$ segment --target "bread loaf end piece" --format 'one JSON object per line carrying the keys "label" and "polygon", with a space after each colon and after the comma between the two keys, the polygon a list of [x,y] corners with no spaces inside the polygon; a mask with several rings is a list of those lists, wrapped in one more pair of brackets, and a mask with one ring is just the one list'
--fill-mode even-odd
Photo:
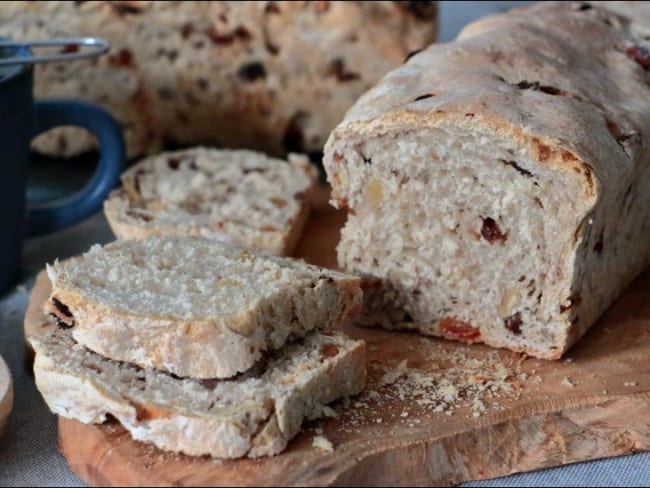
{"label": "bread loaf end piece", "polygon": [[633,20],[594,6],[587,9],[570,3],[545,5],[492,17],[468,26],[454,43],[432,46],[386,77],[354,106],[327,142],[324,162],[333,190],[333,204],[350,210],[338,249],[339,263],[347,269],[380,277],[383,286],[367,294],[368,322],[391,328],[410,328],[429,334],[469,342],[482,342],[544,358],[559,358],[596,320],[603,311],[650,261],[650,210],[643,195],[650,184],[647,149],[650,139],[642,129],[650,124],[650,103],[640,30]]}
{"label": "bread loaf end piece", "polygon": [[280,453],[298,432],[304,418],[317,418],[323,414],[323,405],[342,397],[358,394],[366,384],[365,345],[362,341],[354,341],[341,334],[311,334],[304,341],[290,345],[269,361],[263,370],[254,371],[232,380],[212,380],[180,379],[162,372],[108,359],[87,349],[74,341],[68,330],[57,330],[33,340],[36,354],[34,369],[36,384],[49,407],[56,414],[86,423],[103,423],[109,414],[117,419],[135,439],[152,443],[160,449],[199,456],[204,455],[221,458],[259,457]]}

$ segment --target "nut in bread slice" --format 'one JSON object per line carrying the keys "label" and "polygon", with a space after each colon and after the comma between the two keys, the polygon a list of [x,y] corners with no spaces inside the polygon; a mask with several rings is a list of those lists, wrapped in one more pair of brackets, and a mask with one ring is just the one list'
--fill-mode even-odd
{"label": "nut in bread slice", "polygon": [[152,367],[184,377],[207,378],[226,378],[247,370],[262,358],[265,351],[280,349],[286,343],[315,329],[330,329],[361,309],[362,293],[358,277],[327,270],[294,259],[254,254],[247,250],[196,237],[161,236],[138,240],[115,241],[103,247],[96,245],[80,259],[48,265],[47,272],[52,284],[52,292],[45,306],[47,312],[55,316],[61,327],[70,327],[75,340],[92,350],[114,360],[131,362],[143,367]]}
{"label": "nut in bread slice", "polygon": [[246,150],[222,150],[197,147],[190,149],[163,153],[144,159],[126,171],[122,176],[123,187],[113,192],[105,202],[104,212],[115,235],[119,238],[141,238],[153,235],[195,235],[232,243],[278,255],[290,254],[300,236],[310,210],[309,196],[317,180],[317,171],[305,156],[290,153],[287,161],[268,157],[260,153]]}
{"label": "nut in bread slice", "polygon": [[74,341],[69,330],[56,330],[33,340],[36,353],[34,369],[37,386],[52,411],[62,416],[86,423],[103,423],[109,414],[118,419],[135,439],[152,443],[161,449],[193,455],[208,455],[221,458],[255,457],[278,454],[298,432],[303,419],[319,417],[323,412],[323,405],[342,397],[357,394],[366,386],[365,343],[352,340],[339,333],[326,334],[312,333],[301,342],[288,345],[275,357],[269,360],[261,372],[252,371],[230,380],[215,380],[180,379],[166,373],[108,359],[91,351]]}

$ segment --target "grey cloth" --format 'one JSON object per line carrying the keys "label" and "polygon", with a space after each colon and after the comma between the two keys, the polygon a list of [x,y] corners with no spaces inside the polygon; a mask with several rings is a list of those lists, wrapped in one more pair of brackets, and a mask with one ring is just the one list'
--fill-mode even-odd
{"label": "grey cloth", "polygon": [[46,262],[79,254],[85,251],[94,243],[108,243],[114,239],[102,214],[98,214],[83,223],[60,232],[26,241],[23,248],[23,276],[16,288],[7,295],[0,297],[0,354],[8,364],[14,383],[14,406],[6,433],[0,440],[0,486],[83,486],[82,482],[70,472],[64,459],[57,449],[55,416],[51,414],[35,387],[33,377],[25,367],[23,322],[29,294],[36,274],[43,269]]}
{"label": "grey cloth", "polygon": [[[14,382],[15,403],[7,431],[0,441],[0,486],[83,486],[82,482],[68,470],[67,464],[56,448],[56,420],[47,408],[35,387],[33,379],[24,366],[23,320],[29,293],[36,274],[49,262],[84,252],[94,243],[108,243],[113,237],[102,215],[98,214],[81,224],[51,235],[26,241],[23,251],[23,263],[24,275],[16,289],[0,298],[0,353],[8,363]],[[643,453],[620,458],[582,463],[491,480],[467,483],[463,486],[650,486],[650,454]],[[532,2],[443,2],[441,2],[441,42],[451,40],[463,25],[483,15]],[[65,166],[60,166],[61,181],[45,182],[58,188],[65,185]],[[4,233],[10,229],[0,229]]]}

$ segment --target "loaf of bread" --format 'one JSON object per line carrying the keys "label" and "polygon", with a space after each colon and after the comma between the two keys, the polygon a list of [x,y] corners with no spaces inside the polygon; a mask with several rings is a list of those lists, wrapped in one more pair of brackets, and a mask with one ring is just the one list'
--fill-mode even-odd
{"label": "loaf of bread", "polygon": [[33,340],[36,356],[34,366],[36,384],[51,410],[59,415],[86,423],[103,423],[111,414],[127,429],[135,439],[152,443],[160,449],[199,456],[206,455],[222,458],[257,457],[279,453],[298,432],[304,418],[317,418],[324,414],[324,405],[342,397],[358,394],[364,387],[366,380],[364,341],[354,341],[341,334],[312,334],[300,342],[287,346],[258,371],[253,371],[231,380],[210,380],[182,379],[161,372],[107,359],[87,349],[74,341],[69,331],[59,330]]}
{"label": "loaf of bread", "polygon": [[95,245],[79,259],[48,265],[47,270],[52,286],[51,295],[45,306],[62,327],[70,328],[75,340],[92,350],[111,359],[166,371],[182,377],[207,378],[228,378],[249,369],[262,359],[265,352],[279,349],[290,341],[318,329],[331,329],[361,309],[362,295],[359,278],[327,270],[292,259],[258,255],[246,250],[198,237],[161,236],[138,240],[115,241],[102,247]]}
{"label": "loaf of bread", "polygon": [[650,209],[646,197],[650,184],[650,27],[636,19],[647,18],[647,6],[627,6],[627,15],[620,15],[597,4],[585,2],[544,3],[533,7],[486,18],[466,27],[454,43],[429,47],[386,76],[378,85],[360,98],[328,140],[323,161],[333,188],[333,203],[350,211],[338,250],[339,263],[349,271],[370,273],[382,283],[369,297],[369,312],[382,311],[375,319],[386,327],[414,329],[432,335],[507,348],[543,358],[560,358],[650,261]]}
{"label": "loaf of bread", "polygon": [[[22,39],[88,35],[106,38],[113,46],[110,54],[97,60],[41,65],[35,69],[35,95],[40,96],[80,96],[108,108],[124,126],[129,158],[160,151],[161,147],[174,147],[200,144],[257,149],[272,154],[320,151],[327,137],[359,95],[376,83],[386,72],[402,63],[407,54],[434,41],[437,28],[437,2],[402,1],[344,2],[316,1],[83,1],[14,1],[0,3],[0,32],[5,36]],[[49,154],[74,155],[94,144],[87,133],[66,128],[54,130],[35,141],[38,149]]]}
{"label": "loaf of bread", "polygon": [[290,154],[286,162],[246,150],[219,150],[199,147],[191,149],[164,153],[144,159],[127,170],[122,176],[122,188],[113,192],[104,203],[104,212],[113,231],[118,238],[141,238],[154,235],[193,235],[228,242],[278,255],[291,254],[307,220],[310,208],[309,198],[317,180],[317,170],[305,156]]}

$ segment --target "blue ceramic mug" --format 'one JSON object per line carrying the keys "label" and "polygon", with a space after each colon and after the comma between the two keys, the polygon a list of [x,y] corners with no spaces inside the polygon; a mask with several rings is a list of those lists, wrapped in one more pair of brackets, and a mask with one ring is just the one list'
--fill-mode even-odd
{"label": "blue ceramic mug", "polygon": [[[0,295],[16,281],[20,269],[21,245],[23,238],[49,232],[74,224],[100,209],[104,199],[117,182],[125,160],[125,147],[120,127],[109,114],[97,106],[76,99],[57,99],[33,101],[33,69],[26,63],[0,67]],[[31,205],[26,200],[27,171],[30,142],[35,136],[61,124],[83,127],[93,133],[98,138],[101,154],[95,173],[89,182],[77,193],[65,199],[38,205]],[[31,58],[31,51],[26,47],[0,47],[0,59],[13,58]]]}

